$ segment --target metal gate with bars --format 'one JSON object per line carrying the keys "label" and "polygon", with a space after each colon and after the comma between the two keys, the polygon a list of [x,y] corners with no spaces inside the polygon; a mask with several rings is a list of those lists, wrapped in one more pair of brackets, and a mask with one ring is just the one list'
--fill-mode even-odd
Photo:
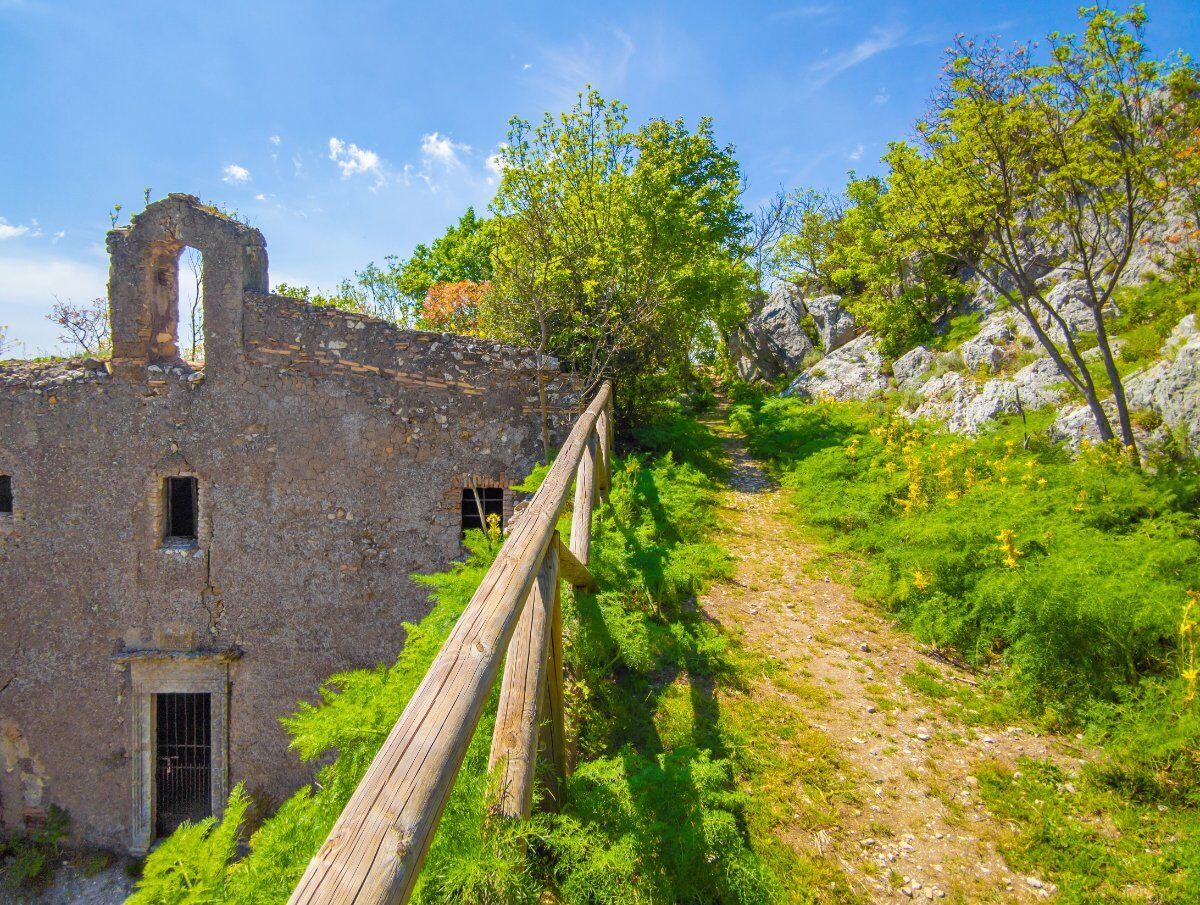
{"label": "metal gate with bars", "polygon": [[155,759],[156,803],[155,833],[161,837],[167,835],[185,820],[195,821],[211,815],[211,701],[209,693],[161,693],[156,695],[156,755]]}

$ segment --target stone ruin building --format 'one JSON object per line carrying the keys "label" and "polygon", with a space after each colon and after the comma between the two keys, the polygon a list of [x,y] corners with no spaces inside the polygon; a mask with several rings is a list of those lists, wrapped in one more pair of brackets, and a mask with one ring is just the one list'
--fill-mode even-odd
{"label": "stone ruin building", "polygon": [[[335,672],[393,662],[405,639],[403,624],[428,612],[427,593],[408,576],[444,568],[460,554],[463,529],[479,525],[480,510],[511,515],[513,485],[543,456],[543,413],[557,443],[579,409],[577,383],[554,366],[538,371],[533,353],[471,338],[410,330],[371,317],[312,305],[269,293],[265,242],[261,233],[186,195],[172,194],[109,234],[112,361],[0,364],[0,817],[7,832],[42,820],[51,804],[67,809],[77,841],[139,853],[183,819],[219,813],[234,782],[278,803],[311,776],[295,755],[279,722]],[[205,363],[197,368],[180,358],[178,261],[186,245],[202,253]]]}

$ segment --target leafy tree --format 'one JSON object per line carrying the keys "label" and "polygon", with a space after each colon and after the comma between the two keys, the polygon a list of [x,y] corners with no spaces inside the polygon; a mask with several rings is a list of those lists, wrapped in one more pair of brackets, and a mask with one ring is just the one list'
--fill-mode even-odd
{"label": "leafy tree", "polygon": [[442,289],[436,290],[433,308],[434,321],[425,320],[427,295],[435,284],[484,283],[491,277],[491,226],[488,220],[477,216],[473,208],[468,208],[461,218],[430,245],[418,244],[409,258],[403,261],[396,255],[386,256],[383,268],[372,262],[354,274],[354,278],[342,280],[333,292],[327,293],[304,286],[281,284],[275,288],[275,292],[314,304],[359,312],[390,320],[406,328],[416,327],[459,332],[459,321],[443,319],[441,310],[448,298]]}
{"label": "leafy tree", "polygon": [[273,290],[275,294],[299,300],[320,307],[327,307],[359,313],[369,313],[361,296],[350,281],[344,280],[335,292],[326,294],[319,289],[315,290],[310,287],[281,283],[276,285]]}
{"label": "leafy tree", "polygon": [[419,321],[422,327],[433,330],[474,336],[479,331],[478,316],[492,287],[490,281],[476,282],[468,279],[455,282],[436,282],[428,287]]}
{"label": "leafy tree", "polygon": [[1030,44],[1003,50],[995,44],[958,39],[929,118],[917,124],[917,144],[897,143],[890,148],[892,211],[897,231],[912,254],[930,254],[977,267],[978,275],[1024,317],[1063,375],[1086,400],[1103,440],[1115,438],[1114,430],[1100,398],[1101,385],[1037,278],[1055,268],[1084,281],[1105,376],[1112,387],[1121,442],[1136,453],[1128,407],[1102,315],[1145,228],[1163,216],[1171,186],[1178,182],[1179,150],[1189,127],[1170,92],[1173,64],[1149,59],[1143,37],[1146,16],[1142,6],[1125,13],[1092,7],[1080,11],[1088,19],[1082,37],[1050,35],[1048,62],[1036,64]]}
{"label": "leafy tree", "polygon": [[393,264],[397,288],[401,294],[418,305],[423,301],[430,287],[436,283],[456,283],[464,281],[482,283],[491,279],[492,225],[488,219],[477,216],[473,207],[469,207],[457,223],[452,225],[430,245],[418,244],[409,259],[401,264]]}
{"label": "leafy tree", "polygon": [[780,242],[789,232],[796,217],[795,195],[779,190],[749,216],[747,236],[745,244],[744,257],[753,274],[752,280],[756,296],[760,299],[764,297],[770,281],[780,278],[779,256],[777,252]]}
{"label": "leafy tree", "polygon": [[715,350],[720,330],[744,316],[750,269],[743,263],[747,218],[740,204],[741,174],[731,148],[718,145],[708,118],[691,132],[682,121],[653,120],[636,131],[630,130],[624,106],[589,89],[566,114],[546,117],[537,125],[513,118],[503,156],[503,177],[492,206],[494,213],[493,289],[486,309],[485,326],[492,334],[557,356],[582,375],[589,391],[606,378],[617,379],[619,405],[629,414],[654,404],[689,380],[694,356]]}
{"label": "leafy tree", "polygon": [[965,289],[944,258],[906,252],[897,240],[891,214],[892,200],[886,181],[877,177],[858,178],[851,172],[845,193],[835,194],[806,190],[793,194],[794,217],[774,250],[779,276],[811,294],[833,291],[845,297],[845,304],[859,322],[873,329],[883,354],[896,355],[932,334],[934,321],[964,297]]}
{"label": "leafy tree", "polygon": [[1184,137],[1177,151],[1179,167],[1178,189],[1179,207],[1183,218],[1182,231],[1167,238],[1174,245],[1171,269],[1187,288],[1194,288],[1200,281],[1200,76],[1193,67],[1181,67],[1171,74],[1170,89],[1177,116],[1182,120]]}
{"label": "leafy tree", "polygon": [[837,239],[839,229],[849,202],[845,195],[808,189],[795,191],[788,196],[789,211],[786,220],[786,226],[773,249],[773,266],[781,278],[808,292],[822,292],[833,290],[832,275],[828,265],[830,252]]}

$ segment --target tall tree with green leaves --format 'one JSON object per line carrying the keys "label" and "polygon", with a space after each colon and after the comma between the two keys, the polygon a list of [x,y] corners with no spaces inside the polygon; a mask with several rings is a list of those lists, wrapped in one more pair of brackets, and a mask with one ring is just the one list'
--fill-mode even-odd
{"label": "tall tree with green leaves", "polygon": [[409,258],[394,268],[398,291],[419,306],[434,283],[454,283],[466,281],[482,283],[492,279],[492,225],[490,219],[478,217],[473,207],[469,207],[460,219],[430,244],[418,244]]}
{"label": "tall tree with green leaves", "polygon": [[743,316],[750,275],[742,248],[748,220],[740,202],[743,180],[731,147],[717,144],[710,119],[702,119],[693,132],[681,121],[653,120],[636,130],[630,128],[624,106],[588,89],[566,114],[545,116],[538,125],[514,118],[502,156],[503,176],[493,204],[493,282],[483,321],[491,333],[558,357],[583,376],[589,392],[605,379],[616,379],[619,404],[628,412],[641,411],[684,385],[691,374],[694,356],[717,346],[719,331]]}
{"label": "tall tree with green leaves", "polygon": [[443,283],[486,283],[491,277],[491,226],[488,218],[480,218],[470,206],[460,219],[430,244],[418,244],[409,258],[403,259],[394,255],[386,256],[383,268],[371,261],[351,279],[343,279],[334,291],[327,293],[304,286],[278,285],[275,291],[316,305],[356,311],[387,319],[407,328],[447,329],[446,323],[428,321],[425,316],[426,298],[431,287]]}
{"label": "tall tree with green leaves", "polygon": [[[1046,61],[1036,61],[1036,48],[1025,43],[1009,49],[965,39],[957,40],[929,117],[917,125],[917,144],[896,143],[889,150],[891,211],[896,230],[913,254],[932,254],[967,264],[1023,317],[1064,376],[1085,399],[1103,441],[1116,438],[1137,454],[1130,414],[1103,316],[1145,228],[1164,216],[1172,186],[1178,182],[1179,150],[1188,128],[1170,88],[1178,63],[1151,59],[1144,41],[1145,10],[1137,5],[1125,14],[1094,6],[1080,11],[1087,21],[1081,36],[1051,34]],[[1038,278],[1053,269],[1084,281],[1104,375],[1113,392],[1117,430],[1102,402],[1103,386]]]}

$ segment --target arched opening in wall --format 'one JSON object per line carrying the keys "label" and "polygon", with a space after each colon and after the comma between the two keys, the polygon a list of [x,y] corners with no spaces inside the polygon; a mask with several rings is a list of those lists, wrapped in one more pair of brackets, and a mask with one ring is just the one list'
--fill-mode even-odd
{"label": "arched opening in wall", "polygon": [[186,245],[180,254],[178,263],[179,345],[180,357],[193,364],[204,363],[204,344],[203,256],[199,249]]}

